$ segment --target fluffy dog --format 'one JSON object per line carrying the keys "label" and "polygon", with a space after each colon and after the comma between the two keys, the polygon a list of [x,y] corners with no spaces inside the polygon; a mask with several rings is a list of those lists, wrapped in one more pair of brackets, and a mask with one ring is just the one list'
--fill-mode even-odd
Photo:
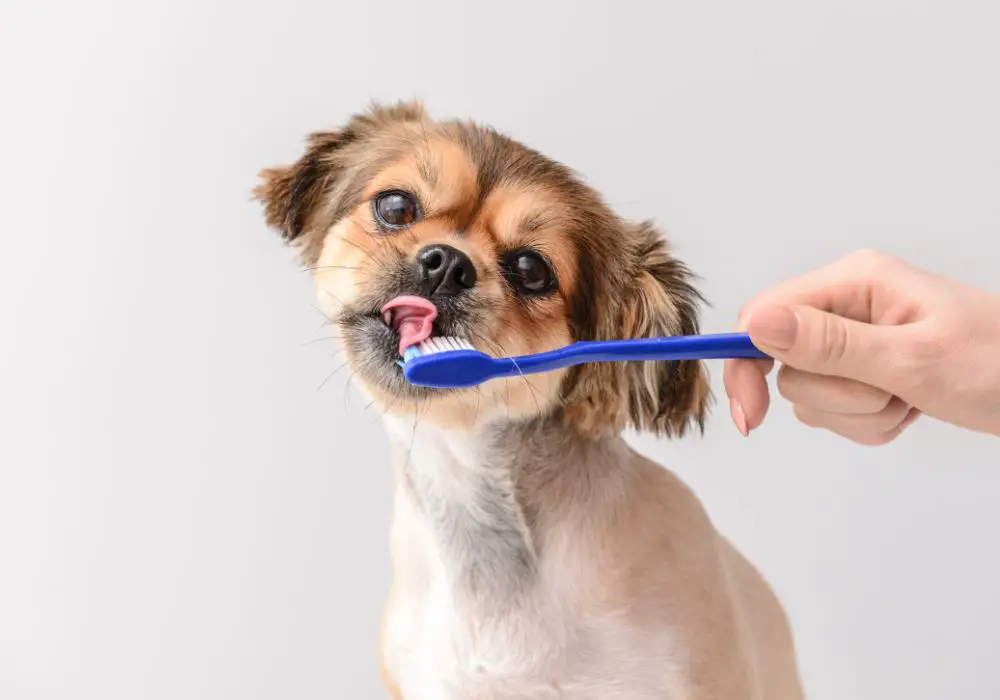
{"label": "fluffy dog", "polygon": [[390,543],[395,578],[382,625],[382,667],[391,698],[410,700],[616,700],[799,700],[801,693],[791,633],[781,606],[761,576],[714,528],[695,496],[672,473],[632,451],[620,435],[628,427],[672,437],[701,428],[710,398],[706,374],[698,362],[597,363],[519,379],[498,379],[467,390],[431,390],[407,384],[397,363],[402,350],[431,336],[456,336],[497,357],[548,351],[571,342],[698,333],[699,297],[690,274],[652,224],[624,221],[567,168],[491,129],[469,122],[432,120],[418,103],[401,103],[360,113],[339,129],[312,134],[297,163],[263,170],[255,195],[264,205],[267,222],[298,248],[315,278],[320,305],[336,327],[343,352],[363,387],[382,408],[395,455],[396,492]]}

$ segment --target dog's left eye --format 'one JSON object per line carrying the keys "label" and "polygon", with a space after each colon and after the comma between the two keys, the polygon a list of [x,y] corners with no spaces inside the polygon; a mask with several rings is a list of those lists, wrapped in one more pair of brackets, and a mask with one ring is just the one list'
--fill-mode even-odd
{"label": "dog's left eye", "polygon": [[541,255],[532,251],[520,251],[506,256],[503,264],[505,276],[513,288],[522,294],[534,296],[546,294],[554,290],[556,286],[556,278],[550,265]]}
{"label": "dog's left eye", "polygon": [[401,191],[389,191],[378,194],[373,201],[373,214],[381,227],[391,230],[397,230],[413,224],[418,220],[420,214],[418,205],[414,197],[408,193]]}

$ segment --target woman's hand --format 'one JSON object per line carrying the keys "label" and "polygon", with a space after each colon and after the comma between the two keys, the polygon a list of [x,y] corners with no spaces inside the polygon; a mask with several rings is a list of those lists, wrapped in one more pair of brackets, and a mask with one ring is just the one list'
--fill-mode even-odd
{"label": "woman's hand", "polygon": [[[778,392],[793,404],[798,419],[809,426],[825,428],[863,445],[881,445],[894,439],[922,413],[970,429],[1000,435],[1000,295],[993,294],[923,271],[885,254],[863,251],[765,292],[745,305],[738,324],[759,348],[782,363],[777,379]],[[725,382],[734,422],[745,436],[762,423],[770,402],[766,377],[774,363],[768,360],[729,360],[725,368]]]}

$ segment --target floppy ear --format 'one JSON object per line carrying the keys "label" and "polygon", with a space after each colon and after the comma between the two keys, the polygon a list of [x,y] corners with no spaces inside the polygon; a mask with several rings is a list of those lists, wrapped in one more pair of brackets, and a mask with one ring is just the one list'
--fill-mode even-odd
{"label": "floppy ear", "polygon": [[308,225],[310,217],[330,183],[335,177],[338,169],[332,157],[336,150],[351,140],[349,133],[343,130],[327,132],[317,132],[308,137],[305,153],[292,165],[263,169],[259,176],[261,181],[253,190],[254,197],[263,203],[267,225],[278,230],[286,241],[292,242],[300,237]]}
{"label": "floppy ear", "polygon": [[367,112],[354,115],[342,129],[312,133],[308,138],[304,154],[292,165],[264,169],[259,176],[261,181],[253,190],[254,197],[263,203],[267,224],[278,230],[286,241],[294,242],[308,229],[313,215],[324,197],[344,174],[346,165],[340,156],[346,146],[361,141],[394,124],[420,121],[427,118],[423,106],[416,101],[404,101],[385,106],[373,104]]}
{"label": "floppy ear", "polygon": [[[667,243],[650,223],[618,224],[616,234],[591,243],[580,259],[581,277],[590,283],[577,291],[571,320],[576,340],[608,340],[696,334],[699,330],[698,311],[703,299],[693,286],[693,276],[685,265],[671,256]],[[702,428],[711,397],[706,373],[700,362],[689,361],[617,362],[586,364],[569,370],[564,386],[565,417],[579,430],[593,435],[630,427],[660,435],[682,436],[692,424]]]}
{"label": "floppy ear", "polygon": [[[687,267],[671,255],[666,241],[649,222],[631,226],[635,238],[636,270],[631,294],[626,294],[621,322],[621,338],[635,338],[697,334],[699,330],[698,312],[703,299],[693,285],[693,276]],[[669,436],[682,436],[692,424],[702,430],[711,398],[708,379],[702,363],[695,361],[628,362],[624,369],[623,390],[628,412],[628,422],[636,429]]]}

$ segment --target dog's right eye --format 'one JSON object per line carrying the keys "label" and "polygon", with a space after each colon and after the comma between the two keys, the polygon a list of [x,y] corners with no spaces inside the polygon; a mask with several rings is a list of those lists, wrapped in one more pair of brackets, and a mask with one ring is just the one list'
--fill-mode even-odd
{"label": "dog's right eye", "polygon": [[378,194],[373,201],[373,214],[379,226],[386,230],[395,231],[411,225],[419,220],[420,214],[419,207],[415,198],[407,192],[395,190]]}
{"label": "dog's right eye", "polygon": [[503,273],[509,283],[515,291],[524,296],[539,296],[548,294],[554,291],[557,285],[555,275],[549,263],[539,253],[529,250],[520,250],[507,255],[502,263]]}

